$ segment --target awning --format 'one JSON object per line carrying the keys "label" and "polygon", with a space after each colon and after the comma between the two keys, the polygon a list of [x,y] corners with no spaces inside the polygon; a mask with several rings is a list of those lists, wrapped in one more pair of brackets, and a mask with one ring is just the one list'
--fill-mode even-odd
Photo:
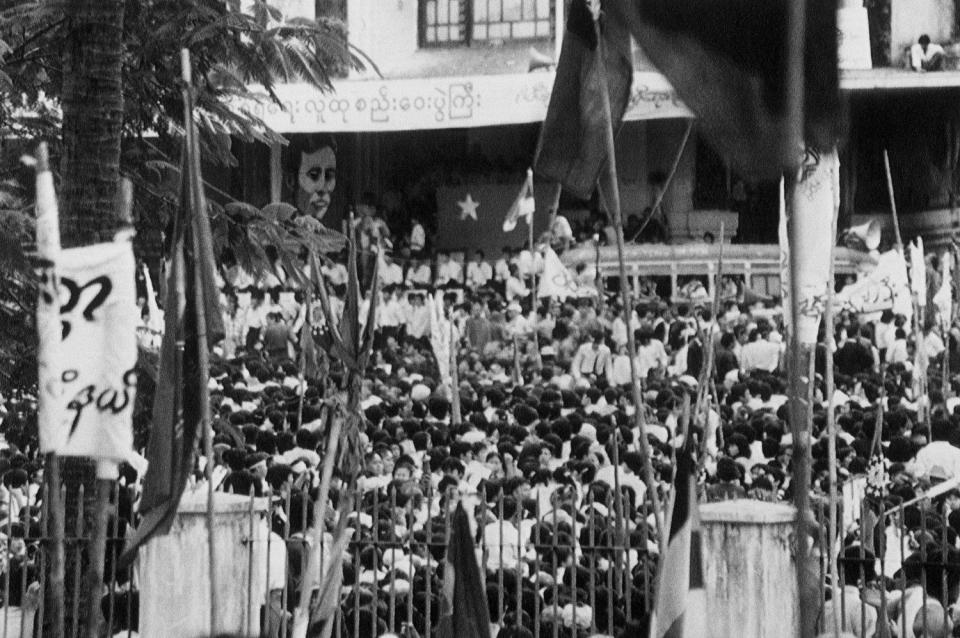
{"label": "awning", "polygon": [[[380,80],[345,80],[334,83],[334,91],[324,94],[309,84],[299,83],[276,86],[276,92],[284,104],[284,110],[273,102],[247,103],[243,106],[278,133],[347,132],[380,132],[478,127],[541,122],[545,116],[554,78],[554,72],[541,71],[530,73]],[[681,102],[667,80],[657,72],[641,71],[634,74],[633,90],[625,119],[629,121],[669,118],[689,118],[694,116]]]}

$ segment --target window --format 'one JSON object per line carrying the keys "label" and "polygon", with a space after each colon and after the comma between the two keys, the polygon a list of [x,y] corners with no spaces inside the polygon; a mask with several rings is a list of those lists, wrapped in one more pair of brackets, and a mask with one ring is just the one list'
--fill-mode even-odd
{"label": "window", "polygon": [[505,40],[529,40],[553,37],[554,9],[555,0],[420,0],[420,46],[470,45],[475,42],[481,43]]}

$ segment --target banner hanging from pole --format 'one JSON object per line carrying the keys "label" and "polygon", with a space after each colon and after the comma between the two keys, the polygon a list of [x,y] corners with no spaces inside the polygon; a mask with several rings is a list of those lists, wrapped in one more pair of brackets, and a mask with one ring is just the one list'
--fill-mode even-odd
{"label": "banner hanging from pole", "polygon": [[[788,203],[781,183],[780,245],[781,249],[781,282],[784,309],[795,301],[798,305],[799,324],[796,328],[800,343],[815,344],[826,301],[835,239],[833,235],[840,203],[839,174],[839,162],[836,151],[822,152],[807,148],[802,166],[800,177]],[[789,286],[789,269],[791,253],[798,263],[798,278],[796,294]],[[797,224],[798,245],[791,247],[787,233],[787,223]],[[790,313],[786,311],[785,317],[789,323]]]}
{"label": "banner hanging from pole", "polygon": [[[87,246],[62,251],[57,266],[59,281],[59,304],[42,304],[37,314],[59,312],[60,334],[52,333],[61,340],[55,346],[57,366],[40,368],[40,387],[58,388],[57,396],[53,396],[48,418],[40,421],[40,439],[42,452],[55,452],[60,455],[120,460],[126,458],[133,446],[132,417],[136,388],[137,335],[138,315],[135,287],[135,263],[131,244],[126,241]],[[44,316],[43,325],[57,319]],[[48,332],[40,337],[48,341],[52,334]],[[50,349],[51,343],[44,343],[42,349]]]}

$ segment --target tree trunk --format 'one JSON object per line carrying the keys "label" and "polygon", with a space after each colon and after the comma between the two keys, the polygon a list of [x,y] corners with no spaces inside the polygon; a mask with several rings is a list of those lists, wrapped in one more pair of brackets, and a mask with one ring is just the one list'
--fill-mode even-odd
{"label": "tree trunk", "polygon": [[63,111],[60,204],[63,243],[65,247],[78,246],[109,239],[118,225],[119,210],[121,137],[123,117],[122,68],[123,48],[123,0],[69,0],[67,4],[67,28],[63,52],[63,78],[62,105]]}
{"label": "tree trunk", "polygon": [[[61,175],[59,203],[62,241],[65,249],[109,240],[119,225],[121,135],[123,119],[122,69],[124,0],[67,0],[63,52]],[[64,458],[60,460],[61,477],[66,487],[65,532],[66,539],[65,610],[67,635],[73,635],[74,628],[82,630],[89,597],[101,594],[84,590],[82,577],[92,525],[95,490],[95,464],[90,458]]]}

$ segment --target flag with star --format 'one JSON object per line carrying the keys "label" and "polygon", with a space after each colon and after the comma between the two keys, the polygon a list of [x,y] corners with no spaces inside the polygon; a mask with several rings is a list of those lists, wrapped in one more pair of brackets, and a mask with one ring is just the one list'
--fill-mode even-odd
{"label": "flag with star", "polygon": [[[526,195],[523,207],[545,210],[552,204],[552,190],[548,184],[531,188],[528,195],[525,187],[518,196],[517,184],[526,181],[522,178],[503,184],[468,184],[438,187],[436,192],[438,225],[434,244],[439,249],[453,252],[468,251],[468,255],[478,249],[483,250],[488,260],[496,260],[505,246],[517,248],[525,247],[528,241],[529,232],[527,224],[517,224],[509,231],[505,230],[505,219],[510,211],[517,206],[517,201],[521,195]],[[535,237],[547,229],[548,215],[532,216]]]}

